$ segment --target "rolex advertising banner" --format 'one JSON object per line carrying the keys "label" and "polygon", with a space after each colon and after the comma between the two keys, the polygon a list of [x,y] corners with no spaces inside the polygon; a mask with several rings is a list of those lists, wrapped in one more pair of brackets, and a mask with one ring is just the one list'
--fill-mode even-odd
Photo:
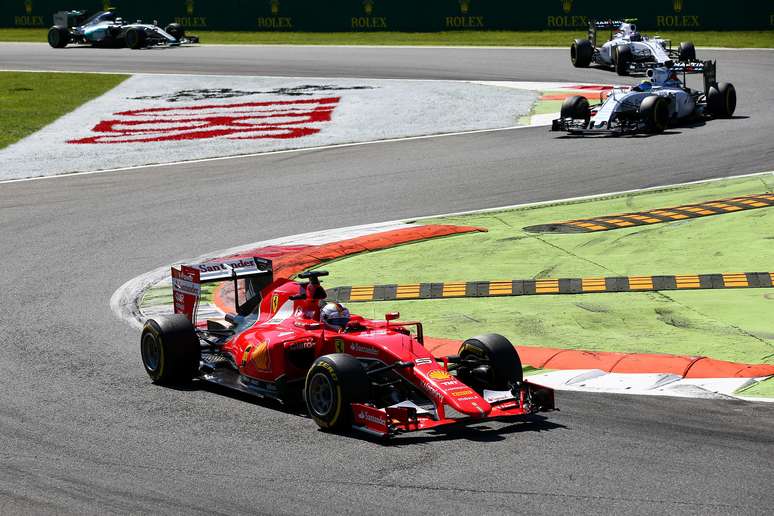
{"label": "rolex advertising banner", "polygon": [[180,23],[193,33],[197,30],[286,31],[322,32],[359,31],[526,30],[585,30],[589,18],[637,18],[640,27],[648,31],[671,30],[774,29],[774,0],[743,0],[735,2],[716,0],[652,0],[624,6],[602,0],[259,0],[2,0],[0,14],[0,27],[48,27],[53,24],[52,13],[62,10],[85,10],[90,13],[114,7],[126,21],[158,22],[161,27],[172,22]]}

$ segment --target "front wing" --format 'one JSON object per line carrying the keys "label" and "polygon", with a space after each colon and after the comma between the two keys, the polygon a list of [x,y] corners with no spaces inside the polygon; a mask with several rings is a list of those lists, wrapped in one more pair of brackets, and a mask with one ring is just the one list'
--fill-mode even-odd
{"label": "front wing", "polygon": [[479,417],[438,417],[426,411],[420,412],[413,408],[407,406],[378,408],[365,404],[351,403],[353,418],[352,428],[377,437],[388,437],[398,434],[457,424],[470,424],[488,420],[497,420],[527,415],[539,412],[555,410],[554,390],[524,381],[516,394],[499,401],[492,401],[490,413]]}

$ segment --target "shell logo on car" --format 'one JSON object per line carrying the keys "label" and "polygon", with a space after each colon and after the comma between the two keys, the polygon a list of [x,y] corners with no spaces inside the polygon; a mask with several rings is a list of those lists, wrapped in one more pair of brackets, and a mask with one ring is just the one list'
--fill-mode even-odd
{"label": "shell logo on car", "polygon": [[451,376],[447,371],[441,370],[434,370],[429,372],[428,376],[432,379],[437,380],[446,380],[451,378]]}

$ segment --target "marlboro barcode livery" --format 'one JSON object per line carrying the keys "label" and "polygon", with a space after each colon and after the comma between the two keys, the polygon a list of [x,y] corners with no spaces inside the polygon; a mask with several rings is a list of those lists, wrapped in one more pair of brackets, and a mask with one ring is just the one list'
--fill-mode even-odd
{"label": "marlboro barcode livery", "polygon": [[[524,380],[519,356],[511,343],[500,335],[486,334],[463,341],[456,355],[435,357],[425,348],[421,322],[398,320],[398,312],[387,313],[384,320],[371,320],[352,314],[340,303],[328,302],[319,278],[328,274],[323,270],[299,273],[300,282],[284,278],[274,279],[270,260],[256,258],[194,264],[172,269],[175,315],[146,320],[141,339],[141,354],[146,371],[155,383],[189,382],[196,379],[289,404],[304,401],[311,417],[323,429],[336,431],[351,428],[381,437],[445,425],[517,417],[554,408],[553,390]],[[234,310],[221,321],[196,322],[196,312],[202,283],[234,281]]]}

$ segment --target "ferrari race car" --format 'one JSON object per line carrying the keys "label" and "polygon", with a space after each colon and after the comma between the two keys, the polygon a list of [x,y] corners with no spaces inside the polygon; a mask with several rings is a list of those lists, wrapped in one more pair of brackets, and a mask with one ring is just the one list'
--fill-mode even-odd
{"label": "ferrari race car", "polygon": [[162,29],[154,24],[143,24],[139,20],[135,23],[128,23],[117,15],[113,9],[106,11],[101,11],[91,16],[87,16],[85,11],[60,11],[54,15],[54,25],[48,30],[48,44],[54,48],[65,48],[69,43],[84,44],[103,47],[126,47],[134,49],[163,45],[174,46],[191,43],[199,43],[199,38],[195,36],[186,36],[183,28],[180,24],[172,23]]}
{"label": "ferrari race car", "polygon": [[[664,131],[667,126],[703,118],[725,118],[733,116],[736,106],[736,92],[732,83],[716,83],[716,62],[707,61],[691,63],[679,63],[669,67],[658,67],[647,70],[646,74],[649,80],[644,80],[639,86],[614,88],[599,104],[591,105],[585,96],[569,96],[563,103],[559,118],[552,121],[552,131],[564,131],[579,135],[600,134],[617,135],[641,133],[658,133]],[[703,73],[704,91],[693,90],[685,85],[685,78],[688,73]],[[678,78],[678,73],[683,73],[682,81]]]}
{"label": "ferrari race car", "polygon": [[[682,42],[677,50],[672,50],[670,40],[661,39],[657,36],[651,37],[638,32],[634,20],[616,21],[589,21],[588,39],[577,39],[571,44],[570,55],[572,64],[576,67],[588,67],[592,62],[605,67],[614,68],[618,75],[627,75],[632,72],[641,73],[654,66],[668,66],[675,62],[696,62],[695,48],[692,42]],[[610,29],[610,37],[601,47],[597,47],[597,31],[601,29]]]}
{"label": "ferrari race car", "polygon": [[[422,324],[415,321],[398,321],[398,312],[387,313],[384,320],[370,320],[351,314],[341,304],[325,303],[326,294],[318,278],[328,275],[324,270],[299,273],[300,283],[286,278],[273,279],[271,261],[257,257],[172,268],[174,314],[146,320],[141,336],[141,356],[146,371],[155,383],[207,382],[252,395],[276,399],[286,405],[304,401],[310,416],[321,429],[336,431],[354,429],[380,437],[452,424],[518,416],[554,409],[554,391],[524,380],[518,353],[506,338],[491,333],[463,341],[457,355],[436,358],[425,348]],[[222,319],[198,323],[196,317],[202,283],[234,281],[234,311]]]}

